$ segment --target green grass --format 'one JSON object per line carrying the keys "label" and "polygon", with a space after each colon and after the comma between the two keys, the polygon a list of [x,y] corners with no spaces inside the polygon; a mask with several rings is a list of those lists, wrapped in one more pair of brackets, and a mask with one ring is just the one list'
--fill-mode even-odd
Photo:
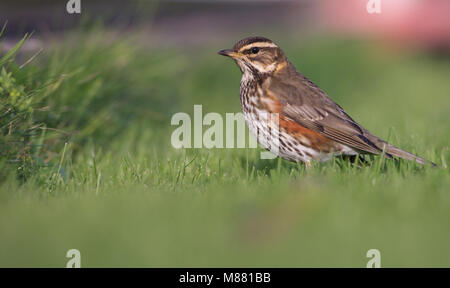
{"label": "green grass", "polygon": [[[381,250],[382,266],[450,266],[450,208],[450,174],[446,164],[449,159],[450,64],[448,59],[438,59],[419,53],[398,54],[385,47],[356,41],[314,39],[306,45],[279,41],[294,64],[327,92],[366,128],[396,145],[438,163],[440,167],[435,169],[404,161],[396,162],[375,157],[371,166],[356,168],[341,160],[315,164],[311,170],[283,160],[259,160],[259,149],[202,149],[174,150],[169,142],[174,127],[169,124],[174,111],[192,113],[194,104],[203,104],[203,112],[239,112],[239,71],[234,63],[214,53],[222,47],[206,46],[197,51],[177,48],[169,49],[148,48],[130,36],[107,45],[94,41],[65,41],[66,45],[57,45],[24,71],[17,71],[20,80],[37,89],[35,93],[48,93],[42,105],[50,105],[51,114],[38,115],[40,120],[55,128],[67,130],[72,136],[60,139],[47,163],[22,184],[13,171],[0,185],[0,266],[65,267],[67,250],[75,248],[81,251],[82,267],[118,266],[122,267],[249,266],[265,267],[346,266],[366,267],[366,251],[373,248]],[[55,87],[41,86],[37,82],[55,83],[62,74],[70,76]]]}

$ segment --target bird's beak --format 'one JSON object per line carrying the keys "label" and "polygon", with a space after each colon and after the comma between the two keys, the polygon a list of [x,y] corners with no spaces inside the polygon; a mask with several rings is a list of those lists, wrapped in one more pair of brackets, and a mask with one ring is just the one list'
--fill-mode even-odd
{"label": "bird's beak", "polygon": [[226,56],[229,57],[234,58],[238,57],[239,54],[233,50],[231,49],[224,49],[226,50],[221,50],[217,53],[220,55]]}

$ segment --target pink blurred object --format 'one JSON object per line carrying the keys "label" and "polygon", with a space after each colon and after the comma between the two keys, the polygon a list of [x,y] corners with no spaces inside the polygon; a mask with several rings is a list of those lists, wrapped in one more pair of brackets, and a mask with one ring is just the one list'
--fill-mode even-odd
{"label": "pink blurred object", "polygon": [[380,37],[403,44],[409,44],[417,46],[435,49],[450,50],[450,0],[381,0],[381,13],[369,14],[366,7],[369,0],[324,0],[319,3],[322,22],[327,28],[347,33],[354,33],[366,35],[369,37]]}

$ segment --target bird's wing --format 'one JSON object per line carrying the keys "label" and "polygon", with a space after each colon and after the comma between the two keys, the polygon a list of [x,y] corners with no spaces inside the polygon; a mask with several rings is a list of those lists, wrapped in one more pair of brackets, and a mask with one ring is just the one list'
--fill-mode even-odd
{"label": "bird's wing", "polygon": [[353,148],[363,151],[376,154],[380,154],[383,149],[376,145],[373,140],[377,140],[385,142],[371,134],[351,118],[339,105],[334,102],[317,86],[298,72],[283,77],[278,80],[269,82],[267,89],[281,101],[283,105],[282,114],[302,126],[317,132],[335,141]]}

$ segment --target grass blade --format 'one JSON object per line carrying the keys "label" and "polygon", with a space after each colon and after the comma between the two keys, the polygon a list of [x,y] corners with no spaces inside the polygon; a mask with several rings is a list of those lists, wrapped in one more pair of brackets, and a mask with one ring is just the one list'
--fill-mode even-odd
{"label": "grass blade", "polygon": [[[9,60],[13,57],[15,56],[15,55],[23,45],[28,38],[28,32],[10,51],[9,50],[7,54],[0,59],[0,66],[2,66]],[[3,27],[2,31],[3,33],[3,29],[4,29]],[[1,36],[1,32],[0,34]]]}

